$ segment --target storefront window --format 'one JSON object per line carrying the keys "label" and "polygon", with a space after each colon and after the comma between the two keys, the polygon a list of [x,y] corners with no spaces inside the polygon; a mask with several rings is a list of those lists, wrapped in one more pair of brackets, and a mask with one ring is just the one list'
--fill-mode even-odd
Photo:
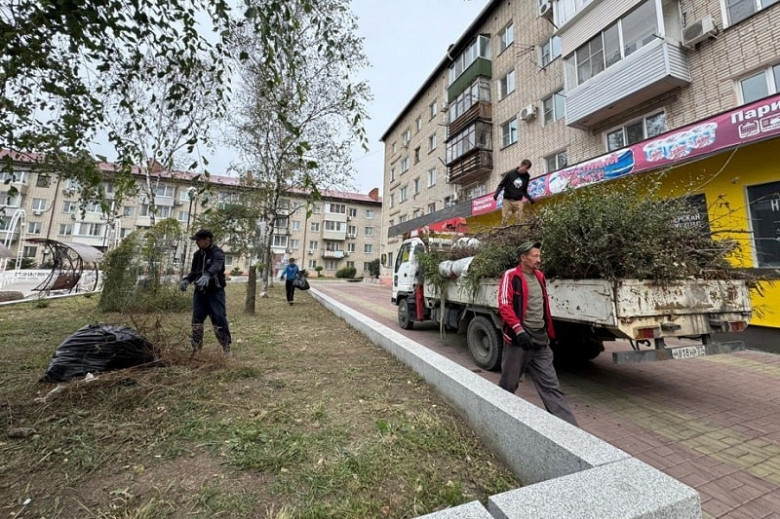
{"label": "storefront window", "polygon": [[780,267],[780,181],[748,187],[748,199],[755,249],[756,263],[758,267]]}

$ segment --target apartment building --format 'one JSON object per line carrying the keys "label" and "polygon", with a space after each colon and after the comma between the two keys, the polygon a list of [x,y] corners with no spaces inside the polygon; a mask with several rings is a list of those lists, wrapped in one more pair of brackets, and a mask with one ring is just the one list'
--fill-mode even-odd
{"label": "apartment building", "polygon": [[[701,209],[696,218],[706,219],[712,231],[738,240],[744,253],[735,263],[771,275],[780,264],[780,171],[773,150],[780,142],[780,3],[770,0],[542,0],[525,2],[492,0],[446,51],[442,60],[385,132],[385,218],[387,233],[382,242],[383,275],[389,277],[400,239],[417,228],[442,227],[460,218],[474,229],[501,221],[491,196],[502,175],[526,157],[533,162],[531,192],[539,198],[624,175],[659,173],[666,194],[691,196]],[[764,297],[754,296],[754,307],[760,309],[752,323],[780,327],[780,309],[766,302],[780,299],[780,287],[766,285]],[[401,191],[436,165],[439,182],[411,199]],[[437,148],[417,161],[416,149],[425,149],[425,138],[436,131]],[[433,100],[437,100],[438,117],[425,117]]]}
{"label": "apartment building", "polygon": [[[110,214],[104,214],[99,203],[88,203],[82,216],[78,199],[78,186],[72,181],[36,169],[25,157],[15,156],[15,174],[0,173],[0,197],[2,216],[0,224],[0,243],[8,246],[16,257],[32,258],[36,264],[47,263],[45,248],[27,242],[27,238],[46,238],[66,243],[79,243],[89,245],[103,251],[109,250],[136,229],[147,228],[152,225],[150,205],[143,195],[125,202]],[[323,190],[320,198],[313,203],[311,217],[306,212],[307,195],[292,190],[280,200],[279,213],[281,217],[276,223],[272,244],[276,264],[285,256],[297,257],[303,268],[312,270],[322,265],[322,275],[333,276],[337,270],[349,266],[355,267],[359,275],[368,273],[368,264],[379,257],[382,203],[377,187],[368,194]],[[161,180],[155,193],[156,221],[171,217],[178,220],[184,230],[191,231],[197,216],[208,207],[220,208],[239,200],[239,193],[243,188],[237,178],[213,175],[209,177],[210,190],[198,195],[204,184],[187,172],[176,172]],[[246,273],[248,266],[243,258],[234,257],[226,246],[227,271],[236,269]],[[182,243],[173,245],[172,255],[178,263],[184,254],[190,255],[194,249]],[[108,180],[103,186],[108,199],[112,202],[113,184]],[[107,173],[113,170],[113,164],[100,164]],[[10,187],[16,187],[16,194],[9,195]]]}

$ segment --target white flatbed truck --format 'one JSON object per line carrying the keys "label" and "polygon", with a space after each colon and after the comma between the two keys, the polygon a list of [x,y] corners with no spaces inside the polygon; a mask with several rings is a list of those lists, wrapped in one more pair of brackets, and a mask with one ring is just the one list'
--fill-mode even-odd
{"label": "white flatbed truck", "polygon": [[[604,351],[603,340],[629,339],[631,350],[613,353],[613,362],[620,363],[680,359],[742,350],[746,347],[742,341],[718,343],[712,340],[712,333],[745,330],[751,317],[751,305],[748,286],[741,280],[717,280],[687,279],[658,284],[645,280],[623,279],[615,281],[596,279],[576,280],[550,279],[547,285],[557,338],[554,348],[557,356],[577,360],[591,360]],[[418,237],[403,241],[394,267],[392,302],[398,306],[398,325],[408,330],[417,322],[433,321],[443,324],[447,329],[467,334],[469,352],[478,366],[490,370],[500,369],[502,346],[502,322],[498,312],[497,296],[499,279],[484,279],[474,294],[459,277],[447,284],[444,294],[439,294],[433,284],[420,279],[415,255],[425,251],[425,245]],[[670,347],[666,341],[673,339],[695,339],[695,344]]]}

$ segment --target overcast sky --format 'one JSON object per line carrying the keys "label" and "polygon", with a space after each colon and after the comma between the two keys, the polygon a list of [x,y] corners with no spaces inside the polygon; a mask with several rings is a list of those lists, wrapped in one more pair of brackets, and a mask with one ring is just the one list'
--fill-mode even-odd
{"label": "overcast sky", "polygon": [[485,6],[489,0],[352,0],[353,10],[358,18],[359,34],[365,39],[364,50],[371,65],[363,74],[370,86],[374,99],[368,106],[369,120],[366,127],[370,150],[367,154],[358,149],[353,156],[356,173],[355,184],[359,192],[366,193],[374,187],[382,189],[383,163],[384,153],[382,144],[379,140],[402,109],[407,104],[445,55],[448,46],[456,41]]}

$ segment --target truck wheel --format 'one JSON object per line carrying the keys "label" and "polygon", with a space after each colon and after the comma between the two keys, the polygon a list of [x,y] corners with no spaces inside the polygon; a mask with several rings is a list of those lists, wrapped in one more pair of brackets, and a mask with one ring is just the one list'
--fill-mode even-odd
{"label": "truck wheel", "polygon": [[413,325],[409,312],[409,307],[408,302],[406,298],[399,300],[398,307],[398,323],[401,328],[407,330],[412,329]]}
{"label": "truck wheel", "polygon": [[559,323],[555,323],[555,328],[557,340],[554,343],[553,347],[556,357],[563,361],[572,361],[577,362],[593,360],[604,351],[603,343],[587,326]]}
{"label": "truck wheel", "polygon": [[470,322],[467,331],[467,342],[470,354],[477,365],[482,368],[492,371],[499,370],[501,365],[503,345],[502,334],[493,324],[491,320],[483,316],[476,316]]}

